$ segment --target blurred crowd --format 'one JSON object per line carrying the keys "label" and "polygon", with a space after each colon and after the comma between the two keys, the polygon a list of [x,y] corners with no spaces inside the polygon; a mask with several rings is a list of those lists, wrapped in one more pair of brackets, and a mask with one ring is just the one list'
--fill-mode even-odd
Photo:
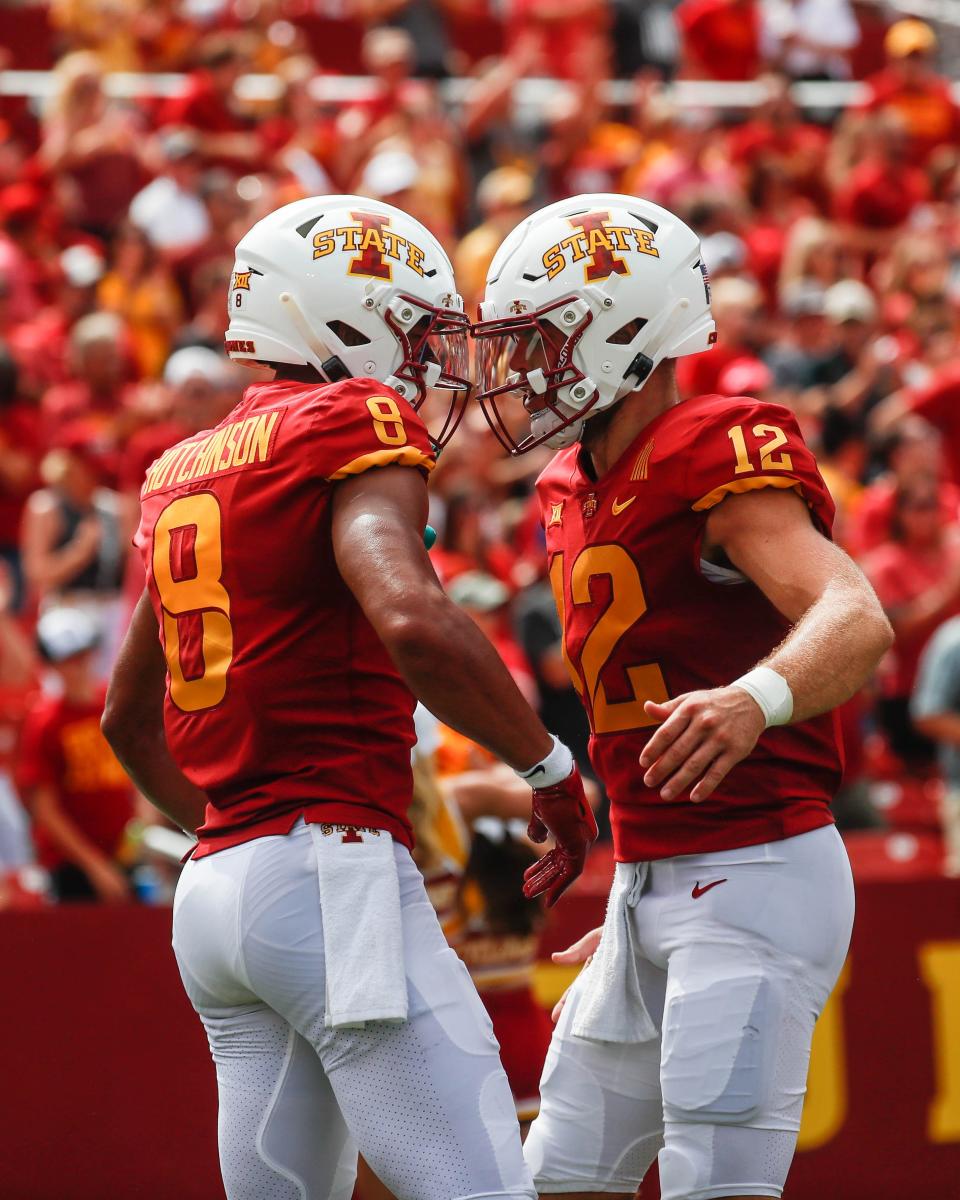
{"label": "blurred crowd", "polygon": [[[679,362],[683,393],[751,394],[796,411],[838,505],[837,536],[873,580],[898,637],[871,687],[842,711],[848,772],[837,812],[845,828],[947,829],[945,868],[960,874],[960,586],[960,121],[937,29],[882,4],[847,0],[565,0],[76,0],[6,6],[5,67],[49,70],[46,96],[0,95],[0,872],[38,859],[58,897],[154,895],[154,876],[131,880],[143,812],[98,734],[104,681],[143,576],[129,550],[145,468],[175,440],[220,421],[250,378],[222,356],[233,245],[255,220],[281,204],[313,193],[357,192],[407,208],[447,244],[471,314],[497,243],[527,212],[562,195],[585,191],[631,191],[672,208],[702,234],[720,340],[711,353]],[[433,561],[453,596],[489,634],[544,721],[586,759],[585,719],[566,672],[531,491],[547,451],[509,460],[472,410],[433,476],[431,522],[440,531]],[[735,108],[721,90],[708,107],[680,104],[671,80],[757,81],[759,103]],[[857,99],[841,108],[799,109],[793,82],[862,80]],[[491,767],[453,737],[437,749],[447,775]],[[540,75],[562,81],[530,104],[517,85]],[[133,96],[115,88],[116,71],[145,73]],[[0,903],[22,900],[22,874],[0,886]],[[354,73],[366,81],[355,93],[329,85]],[[611,103],[607,83],[618,78],[629,101]]]}

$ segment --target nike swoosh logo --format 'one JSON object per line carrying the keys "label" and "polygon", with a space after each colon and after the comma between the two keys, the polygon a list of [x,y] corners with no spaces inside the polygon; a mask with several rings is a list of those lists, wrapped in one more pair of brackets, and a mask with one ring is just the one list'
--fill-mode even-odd
{"label": "nike swoosh logo", "polygon": [[727,881],[726,877],[712,882],[702,887],[700,886],[698,880],[693,888],[691,894],[693,899],[697,899],[710,890]]}
{"label": "nike swoosh logo", "polygon": [[612,504],[612,511],[613,515],[618,515],[637,499],[635,494],[623,502],[621,503],[615,498]]}

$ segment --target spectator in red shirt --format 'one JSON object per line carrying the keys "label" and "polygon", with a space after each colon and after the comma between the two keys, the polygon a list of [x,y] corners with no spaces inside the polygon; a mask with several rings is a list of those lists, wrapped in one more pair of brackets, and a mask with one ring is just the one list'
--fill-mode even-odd
{"label": "spectator in red shirt", "polygon": [[683,72],[687,77],[731,81],[751,80],[757,75],[760,65],[759,37],[760,33],[759,7],[755,0],[683,0],[676,10],[675,17],[683,39]]}
{"label": "spectator in red shirt", "polygon": [[601,0],[507,0],[505,8],[507,52],[512,54],[519,44],[532,41],[537,45],[538,61],[531,73],[570,79],[579,78],[584,51],[591,55],[597,54],[606,60],[608,48],[604,41],[609,18],[608,5]]}
{"label": "spectator in red shirt", "polygon": [[888,468],[862,491],[851,511],[846,543],[851,553],[858,557],[870,552],[893,538],[896,496],[916,487],[924,487],[931,483],[937,488],[946,522],[960,524],[960,489],[944,477],[944,460],[941,438],[932,424],[916,415],[904,414],[891,428],[881,452]]}
{"label": "spectator in red shirt", "polygon": [[10,329],[8,343],[20,370],[23,391],[32,397],[39,397],[46,388],[66,382],[70,374],[70,335],[73,328],[82,318],[91,314],[96,309],[96,287],[105,270],[105,260],[88,244],[76,243],[59,254],[51,281],[54,301],[42,309],[35,318]]}
{"label": "spectator in red shirt", "polygon": [[148,178],[142,122],[134,109],[126,108],[108,100],[103,89],[103,69],[95,54],[81,51],[64,57],[55,70],[58,86],[45,117],[43,140],[39,154],[40,164],[48,171],[73,181],[73,223],[98,237],[107,239],[115,223],[126,213],[129,203]]}
{"label": "spectator in red shirt", "polygon": [[38,469],[41,453],[39,418],[35,408],[23,402],[18,392],[18,373],[16,365],[6,348],[0,344],[0,557],[10,568],[13,584],[13,609],[19,609],[22,596],[22,577],[19,546],[20,526],[27,497],[39,481]]}
{"label": "spectator in red shirt", "polygon": [[25,719],[19,766],[19,784],[32,816],[39,860],[50,872],[55,893],[60,901],[97,900],[116,903],[130,898],[129,881],[117,861],[126,826],[135,812],[129,782],[100,730],[105,695],[95,679],[92,660],[99,636],[94,623],[79,610],[62,608],[49,610],[37,624],[38,647],[59,681],[60,694],[40,696]]}
{"label": "spectator in red shirt", "polygon": [[779,168],[792,184],[791,190],[815,198],[819,195],[821,185],[819,180],[829,139],[825,129],[806,121],[791,96],[789,80],[784,76],[772,74],[760,80],[767,92],[767,97],[744,124],[735,127],[729,137],[729,151],[732,162],[750,169],[761,163],[768,168]]}
{"label": "spectator in red shirt", "polygon": [[851,7],[859,28],[859,41],[850,54],[851,75],[857,80],[863,80],[881,71],[886,63],[884,44],[891,23],[888,14],[873,0],[851,0]]}
{"label": "spectator in red shirt", "polygon": [[878,715],[892,751],[909,766],[928,767],[933,761],[933,746],[914,728],[908,708],[921,654],[934,630],[945,620],[960,613],[960,528],[943,506],[936,480],[918,478],[896,491],[893,499],[893,539],[872,552],[864,561],[864,568],[875,588],[896,635],[896,642],[877,671],[881,696]]}
{"label": "spectator in red shirt", "polygon": [[889,230],[904,224],[913,212],[929,195],[929,184],[924,172],[911,164],[909,136],[901,118],[894,112],[877,114],[866,133],[860,160],[834,191],[833,209],[838,219],[867,230]]}
{"label": "spectator in red shirt", "polygon": [[960,485],[960,364],[949,360],[935,369],[923,383],[903,390],[890,397],[876,410],[873,420],[873,429],[881,435],[901,428],[907,414],[915,414],[937,430],[943,439],[947,475],[955,484]]}
{"label": "spectator in red shirt", "polygon": [[868,80],[871,95],[864,106],[868,112],[893,112],[900,118],[908,134],[911,157],[915,163],[924,163],[936,147],[955,143],[960,133],[960,110],[954,102],[949,81],[936,73],[932,62],[937,44],[933,30],[922,21],[911,18],[895,22],[887,32],[884,45],[888,63],[886,68]]}
{"label": "spectator in red shirt", "polygon": [[70,332],[70,358],[73,371],[70,379],[49,389],[42,398],[41,405],[45,436],[52,444],[66,426],[82,419],[100,430],[104,446],[113,446],[122,418],[123,398],[127,380],[127,364],[125,358],[125,331],[123,321],[115,314],[97,312],[82,318]]}
{"label": "spectator in red shirt", "polygon": [[189,127],[198,133],[198,152],[206,159],[237,166],[260,166],[262,145],[252,122],[239,106],[235,92],[237,81],[247,68],[249,60],[244,41],[235,34],[212,34],[202,43],[198,56],[199,67],[190,74],[184,92],[170,99],[162,108],[159,119],[160,126]]}

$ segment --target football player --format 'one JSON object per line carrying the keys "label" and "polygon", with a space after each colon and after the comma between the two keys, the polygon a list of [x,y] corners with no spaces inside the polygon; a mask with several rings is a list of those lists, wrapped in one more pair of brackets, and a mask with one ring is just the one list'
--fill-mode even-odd
{"label": "football player", "polygon": [[253,384],[219,426],[187,437],[149,467],[142,489],[138,544],[147,578],[111,685],[103,728],[134,781],[155,804],[200,839],[176,889],[173,940],[184,986],[206,1029],[218,1076],[220,1159],[229,1200],[324,1200],[351,1196],[358,1149],[392,1192],[409,1200],[533,1196],[511,1098],[489,1023],[464,967],[448,949],[409,851],[414,692],[441,719],[485,745],[532,782],[539,835],[557,838],[545,860],[551,901],[577,876],[596,829],[569,751],[546,732],[489,644],[440,589],[424,546],[428,476],[438,453],[418,412],[429,389],[453,402],[438,441],[450,435],[469,390],[463,375],[466,323],[447,257],[429,231],[397,209],[353,196],[298,200],[263,219],[240,242],[229,294],[228,353],[237,361],[273,367],[275,379]]}
{"label": "football player", "polygon": [[[543,444],[559,450],[537,483],[553,588],[564,631],[564,657],[590,719],[592,760],[609,793],[617,867],[598,951],[572,988],[554,1034],[542,1081],[542,1107],[524,1148],[541,1196],[633,1195],[658,1150],[663,1200],[781,1196],[799,1127],[813,1027],[843,965],[853,921],[853,890],[848,861],[828,808],[842,769],[833,709],[861,686],[891,641],[891,630],[863,574],[830,540],[833,504],[791,411],[751,399],[704,396],[679,403],[673,360],[709,349],[715,339],[708,278],[696,235],[673,214],[640,198],[586,194],[551,206],[526,219],[505,239],[491,266],[478,326],[482,405],[495,432],[514,454]],[[532,432],[517,440],[519,407],[506,406],[511,394],[522,397]],[[535,889],[540,867],[527,874]]]}

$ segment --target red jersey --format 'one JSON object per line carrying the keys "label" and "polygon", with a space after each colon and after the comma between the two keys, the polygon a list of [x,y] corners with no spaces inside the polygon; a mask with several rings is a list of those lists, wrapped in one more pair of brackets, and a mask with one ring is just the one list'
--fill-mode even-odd
{"label": "red jersey", "polygon": [[[107,856],[113,858],[119,849],[126,825],[134,814],[131,786],[123,770],[101,732],[100,723],[103,711],[103,697],[91,704],[75,704],[62,697],[39,697],[27,715],[22,728],[17,780],[20,789],[26,794],[43,784],[54,790],[59,805],[90,841]],[[35,827],[34,834],[40,862],[49,869],[60,865],[65,859],[44,829]]]}
{"label": "red jersey", "polygon": [[429,471],[435,463],[426,429],[409,405],[383,384],[367,378],[323,386],[278,382],[249,386],[240,404],[213,430],[196,433],[164,453],[148,471],[141,493],[141,522],[136,538],[169,669],[164,721],[170,749],[185,774],[210,797],[196,857],[261,836],[288,833],[298,818],[380,828],[410,846],[413,840],[406,814],[411,794],[412,696],[337,569],[331,537],[331,499],[335,483],[374,467],[398,464]]}
{"label": "red jersey", "polygon": [[734,848],[789,837],[831,823],[829,803],[842,775],[837,729],[833,714],[763,732],[753,752],[733,768],[707,801],[692,805],[688,791],[669,803],[645,785],[638,757],[656,724],[643,710],[645,700],[663,701],[690,691],[727,685],[753,667],[783,639],[790,625],[757,587],[732,570],[719,570],[701,562],[700,549],[709,510],[729,494],[763,487],[794,488],[806,501],[818,530],[829,537],[834,506],[790,410],[751,399],[705,396],[676,405],[652,421],[599,483],[583,472],[578,446],[560,452],[537,482],[554,592],[564,627],[564,655],[591,722],[591,759],[610,796],[616,860],[641,861]]}

